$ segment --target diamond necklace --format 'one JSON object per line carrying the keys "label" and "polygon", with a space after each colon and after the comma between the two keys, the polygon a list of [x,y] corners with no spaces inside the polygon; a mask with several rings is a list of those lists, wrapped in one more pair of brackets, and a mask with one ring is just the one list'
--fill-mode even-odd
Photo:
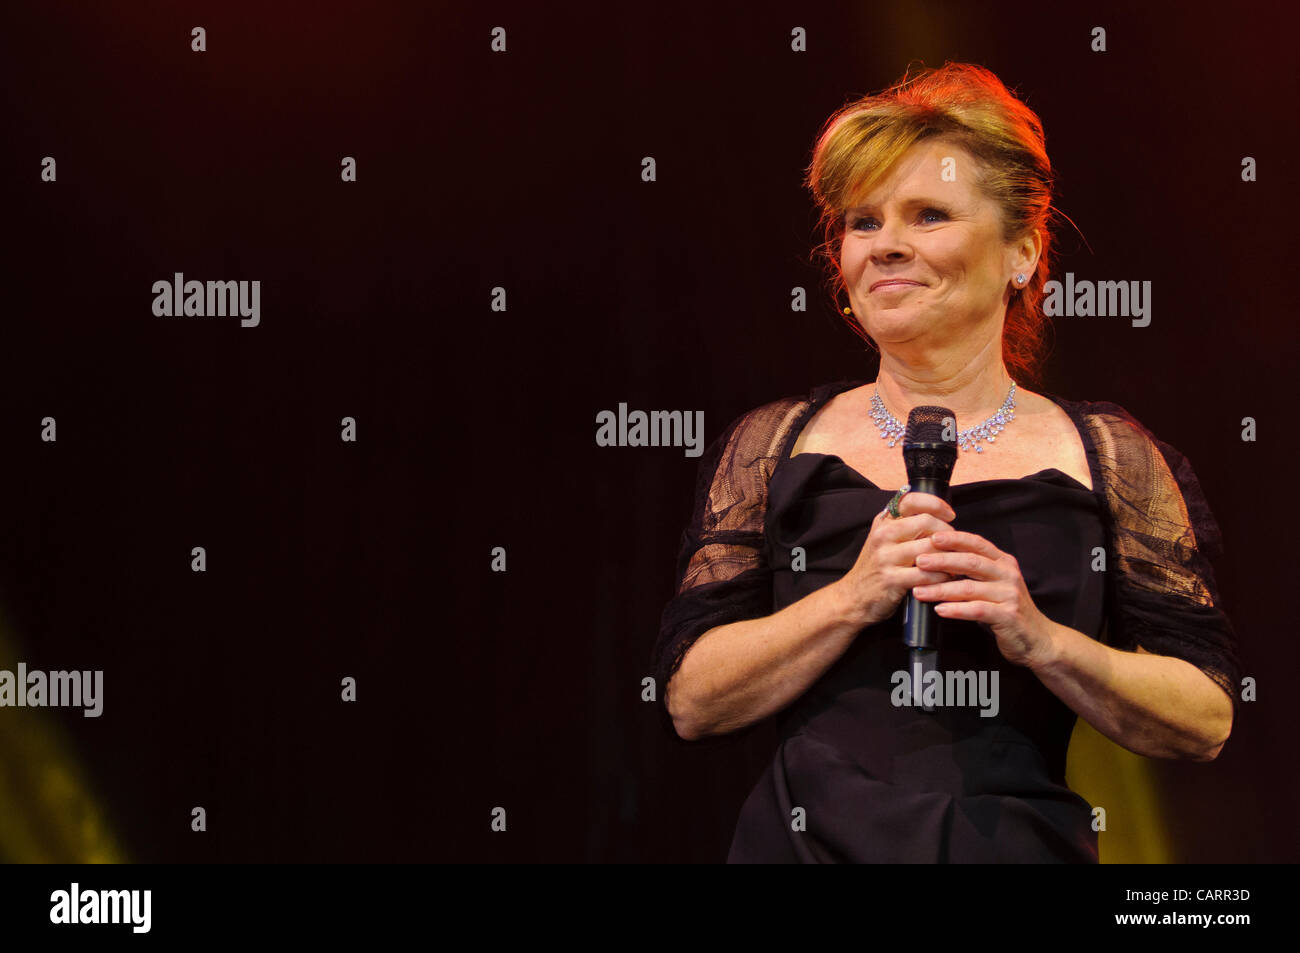
{"label": "diamond necklace", "polygon": [[[973,448],[978,453],[984,452],[980,442],[986,439],[991,443],[1010,421],[1014,419],[1016,383],[1012,381],[1008,396],[998,411],[979,425],[959,432],[957,438],[959,448],[965,452]],[[871,416],[880,430],[882,439],[888,439],[890,448],[905,434],[906,426],[886,410],[877,388],[873,391]]]}

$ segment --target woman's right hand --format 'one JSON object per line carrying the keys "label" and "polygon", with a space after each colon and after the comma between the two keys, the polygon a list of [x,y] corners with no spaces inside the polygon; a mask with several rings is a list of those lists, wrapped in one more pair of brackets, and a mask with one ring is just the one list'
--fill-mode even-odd
{"label": "woman's right hand", "polygon": [[950,522],[956,516],[950,505],[935,495],[910,491],[900,500],[898,519],[890,516],[886,508],[876,515],[856,563],[837,583],[853,613],[860,618],[864,626],[874,624],[890,617],[902,600],[914,587],[945,582],[953,578],[949,573],[922,570],[915,566],[915,558],[922,553],[938,552],[929,538],[936,532],[952,529]]}

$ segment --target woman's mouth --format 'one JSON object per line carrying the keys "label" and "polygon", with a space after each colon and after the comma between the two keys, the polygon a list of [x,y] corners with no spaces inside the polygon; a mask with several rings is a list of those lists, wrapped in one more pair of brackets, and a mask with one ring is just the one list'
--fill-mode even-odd
{"label": "woman's mouth", "polygon": [[869,290],[872,294],[879,291],[897,291],[912,287],[920,287],[920,283],[903,279],[888,279],[875,282],[871,286]]}

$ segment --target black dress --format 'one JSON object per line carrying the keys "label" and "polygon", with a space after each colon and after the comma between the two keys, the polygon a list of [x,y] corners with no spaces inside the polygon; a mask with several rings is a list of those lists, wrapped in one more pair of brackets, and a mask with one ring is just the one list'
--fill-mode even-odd
{"label": "black dress", "polygon": [[[894,673],[908,669],[900,609],[891,619],[863,630],[843,656],[781,718],[781,741],[776,756],[743,806],[728,858],[730,862],[1097,862],[1097,846],[1090,806],[1065,785],[1066,752],[1076,716],[1026,668],[1005,662],[990,631],[971,621],[940,619],[939,670],[986,673],[986,687],[995,687],[996,710],[990,702],[922,708],[902,705]],[[1049,469],[1018,480],[1002,479],[955,485],[950,492],[955,529],[976,533],[1016,557],[1035,605],[1052,620],[1096,638],[1103,626],[1103,575],[1090,569],[1095,548],[1105,545],[1103,527],[1092,491],[1059,470]],[[769,487],[767,545],[777,611],[843,576],[856,562],[873,518],[892,496],[833,455],[800,453],[776,472]],[[795,546],[807,553],[804,571],[790,569]]]}
{"label": "black dress", "polygon": [[[1076,715],[1027,669],[1004,662],[992,634],[976,623],[941,618],[940,670],[998,674],[997,715],[982,718],[980,705],[938,706],[929,711],[894,704],[895,673],[909,667],[901,639],[902,606],[892,619],[866,629],[809,690],[778,715],[727,735],[684,741],[677,736],[668,707],[672,678],[693,643],[714,627],[768,616],[843,575],[855,563],[875,515],[892,496],[832,454],[789,454],[806,422],[836,395],[866,382],[839,380],[756,407],[726,426],[700,459],[692,514],[682,532],[674,594],[664,608],[651,658],[663,725],[677,743],[696,747],[732,744],[761,725],[778,728],[776,755],[742,807],[729,854],[731,861],[1096,861],[1098,844],[1088,804],[1064,785],[1065,757]],[[1057,469],[1047,469],[1023,478],[960,484],[950,489],[956,528],[977,533],[1016,557],[1035,604],[1047,617],[1122,652],[1145,651],[1184,660],[1202,670],[1239,707],[1240,666],[1233,627],[1221,603],[1213,566],[1223,554],[1221,533],[1190,461],[1117,404],[1045,395],[1064,410],[1078,430],[1088,459],[1092,490]],[[801,546],[807,561],[801,572],[793,566],[793,549]]]}

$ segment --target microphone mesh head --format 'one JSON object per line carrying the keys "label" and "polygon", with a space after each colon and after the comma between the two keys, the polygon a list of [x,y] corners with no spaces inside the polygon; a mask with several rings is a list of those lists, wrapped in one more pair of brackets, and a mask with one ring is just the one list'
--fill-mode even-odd
{"label": "microphone mesh head", "polygon": [[956,444],[956,434],[955,415],[946,407],[927,405],[915,407],[909,414],[904,435],[904,445],[915,443],[947,443]]}
{"label": "microphone mesh head", "polygon": [[910,412],[904,436],[903,453],[909,484],[915,486],[922,481],[934,481],[946,499],[947,486],[958,455],[956,416],[947,408],[939,406],[919,406]]}

